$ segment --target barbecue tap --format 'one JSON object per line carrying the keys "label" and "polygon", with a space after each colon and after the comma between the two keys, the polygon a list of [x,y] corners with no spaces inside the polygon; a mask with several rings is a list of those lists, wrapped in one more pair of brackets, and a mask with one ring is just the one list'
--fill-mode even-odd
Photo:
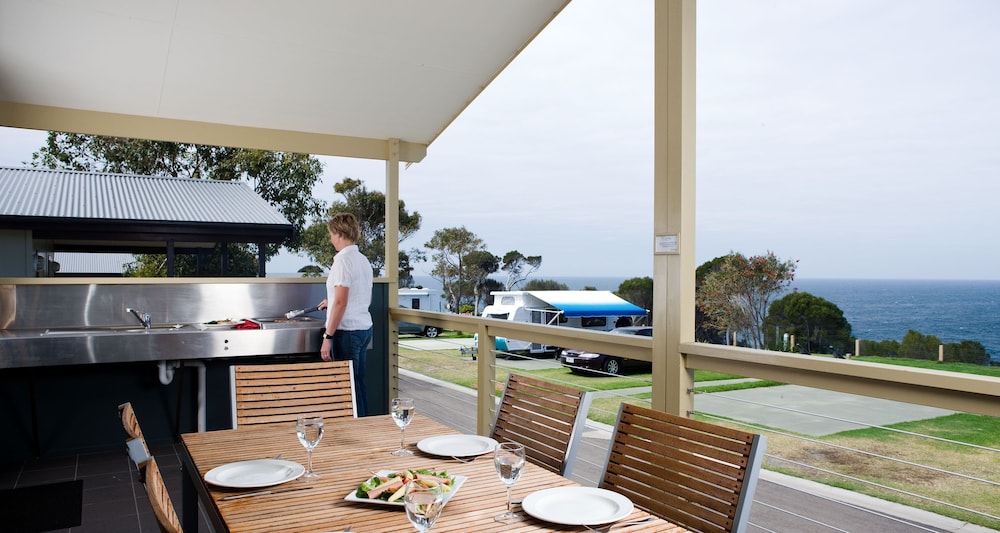
{"label": "barbecue tap", "polygon": [[126,311],[134,315],[144,327],[147,330],[149,330],[151,326],[151,317],[150,313],[144,313],[140,314],[139,312],[132,308],[127,308]]}

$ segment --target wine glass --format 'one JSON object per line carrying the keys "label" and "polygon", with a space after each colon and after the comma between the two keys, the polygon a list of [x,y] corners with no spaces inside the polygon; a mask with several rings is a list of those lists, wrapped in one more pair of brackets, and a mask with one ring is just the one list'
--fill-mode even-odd
{"label": "wine glass", "polygon": [[515,442],[506,442],[498,444],[494,452],[494,461],[497,473],[501,481],[506,484],[507,494],[507,511],[495,517],[495,521],[507,524],[513,523],[521,520],[522,516],[512,511],[511,504],[511,493],[513,484],[518,480],[525,464],[525,450],[523,445]]}
{"label": "wine glass", "polygon": [[394,398],[391,403],[391,411],[394,421],[401,430],[400,448],[390,453],[395,456],[401,456],[412,455],[412,451],[405,449],[404,445],[405,429],[407,425],[411,422],[414,412],[414,401],[410,398]]}
{"label": "wine glass", "polygon": [[421,484],[417,481],[412,481],[407,484],[404,497],[404,504],[408,519],[421,533],[427,533],[439,516],[444,504],[444,495],[439,487],[428,487]]}
{"label": "wine glass", "polygon": [[312,464],[312,451],[319,443],[323,435],[324,423],[322,417],[299,416],[296,425],[296,431],[298,439],[307,450],[308,465],[306,473],[301,477],[305,481],[311,481],[320,478],[320,474],[313,471]]}

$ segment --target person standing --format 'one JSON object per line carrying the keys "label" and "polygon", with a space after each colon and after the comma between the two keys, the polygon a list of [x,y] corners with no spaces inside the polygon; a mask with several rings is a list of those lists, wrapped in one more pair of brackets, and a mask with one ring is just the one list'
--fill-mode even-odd
{"label": "person standing", "polygon": [[360,227],[357,219],[352,213],[338,213],[327,222],[330,242],[337,251],[326,283],[327,297],[319,304],[319,308],[328,310],[320,355],[324,361],[349,360],[353,361],[357,414],[361,416],[367,416],[366,361],[367,350],[372,338],[373,321],[369,312],[373,283],[373,270],[370,262],[359,250],[356,243],[360,235]]}

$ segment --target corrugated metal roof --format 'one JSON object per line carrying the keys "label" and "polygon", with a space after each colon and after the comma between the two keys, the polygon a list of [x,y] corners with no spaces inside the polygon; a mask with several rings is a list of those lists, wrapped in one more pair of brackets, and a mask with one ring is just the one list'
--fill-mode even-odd
{"label": "corrugated metal roof", "polygon": [[69,274],[121,274],[126,264],[133,262],[135,258],[133,254],[123,253],[88,253],[56,252],[53,258],[60,266],[59,273],[64,275]]}
{"label": "corrugated metal roof", "polygon": [[289,225],[289,221],[244,182],[86,172],[63,170],[0,167],[0,216],[11,216],[146,221]]}

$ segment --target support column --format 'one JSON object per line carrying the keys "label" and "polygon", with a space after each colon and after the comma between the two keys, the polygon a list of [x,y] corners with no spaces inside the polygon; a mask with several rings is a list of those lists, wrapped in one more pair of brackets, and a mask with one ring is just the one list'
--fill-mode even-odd
{"label": "support column", "polygon": [[[399,268],[399,183],[400,139],[389,139],[387,143],[385,201],[385,277],[387,278],[388,308],[398,308]],[[388,336],[389,354],[389,386],[390,392],[394,397],[398,395],[399,390],[398,373],[399,357],[398,350],[398,323],[389,319],[389,332]]]}
{"label": "support column", "polygon": [[688,371],[678,343],[694,341],[695,288],[695,122],[696,0],[658,0],[655,4],[655,48],[654,236],[653,371],[652,408],[684,416],[693,409],[693,371]]}

